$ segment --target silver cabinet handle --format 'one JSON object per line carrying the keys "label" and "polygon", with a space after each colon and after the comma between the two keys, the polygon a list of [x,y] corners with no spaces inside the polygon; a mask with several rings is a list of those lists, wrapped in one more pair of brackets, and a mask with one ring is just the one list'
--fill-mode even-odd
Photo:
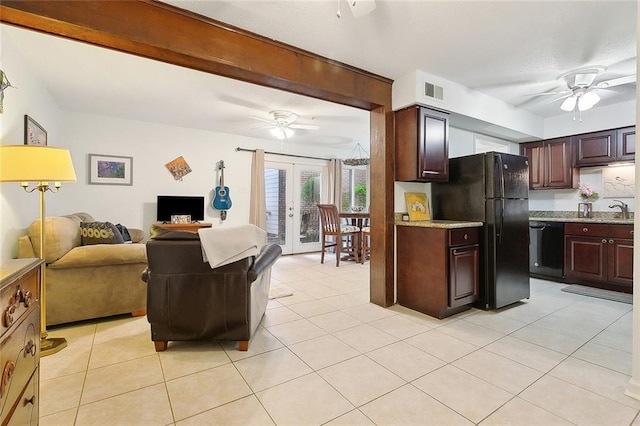
{"label": "silver cabinet handle", "polygon": [[614,240],[613,239],[609,239],[609,243],[612,244],[614,243]]}
{"label": "silver cabinet handle", "polygon": [[588,233],[588,228],[586,227],[584,227],[582,231],[586,233],[587,231]]}
{"label": "silver cabinet handle", "polygon": [[606,239],[602,239],[602,243],[605,244],[607,243],[607,240]]}

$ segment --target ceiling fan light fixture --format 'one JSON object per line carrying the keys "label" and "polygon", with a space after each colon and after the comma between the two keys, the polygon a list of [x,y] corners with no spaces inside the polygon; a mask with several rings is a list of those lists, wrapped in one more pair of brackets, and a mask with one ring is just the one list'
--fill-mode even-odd
{"label": "ceiling fan light fixture", "polygon": [[583,94],[578,101],[578,106],[580,110],[584,110],[588,109],[592,107],[600,101],[600,96],[595,93],[590,91]]}
{"label": "ceiling fan light fixture", "polygon": [[275,127],[270,130],[272,135],[278,139],[279,140],[283,140],[289,138],[294,134],[293,130],[290,129],[285,127],[286,128],[280,127]]}
{"label": "ceiling fan light fixture", "polygon": [[577,100],[576,96],[572,95],[564,100],[560,107],[563,111],[565,111],[570,112],[574,110]]}

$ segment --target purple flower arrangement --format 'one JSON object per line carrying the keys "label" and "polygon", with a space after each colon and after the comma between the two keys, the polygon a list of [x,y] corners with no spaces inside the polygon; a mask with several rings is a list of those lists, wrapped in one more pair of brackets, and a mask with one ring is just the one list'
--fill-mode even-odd
{"label": "purple flower arrangement", "polygon": [[598,199],[599,195],[593,188],[588,185],[584,184],[580,184],[578,188],[579,194],[581,199],[587,201],[594,201]]}

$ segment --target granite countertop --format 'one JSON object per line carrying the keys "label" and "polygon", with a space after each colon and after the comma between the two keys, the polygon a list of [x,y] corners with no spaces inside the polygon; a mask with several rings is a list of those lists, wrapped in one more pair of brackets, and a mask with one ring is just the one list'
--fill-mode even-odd
{"label": "granite countertop", "polygon": [[630,218],[623,219],[620,212],[593,212],[591,218],[581,218],[577,217],[577,212],[573,211],[530,211],[529,220],[534,221],[562,222],[569,223],[592,223],[615,224],[625,224],[634,225],[634,212],[629,213]]}
{"label": "granite countertop", "polygon": [[395,225],[398,226],[421,227],[433,228],[452,229],[458,228],[479,227],[483,227],[483,222],[465,221],[441,220],[412,221],[402,221],[402,213],[395,213]]}

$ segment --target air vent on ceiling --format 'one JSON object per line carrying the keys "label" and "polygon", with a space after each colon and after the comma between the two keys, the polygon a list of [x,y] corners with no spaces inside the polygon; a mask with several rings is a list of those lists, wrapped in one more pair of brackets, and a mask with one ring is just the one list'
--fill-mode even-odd
{"label": "air vent on ceiling", "polygon": [[425,96],[436,99],[441,100],[443,100],[443,88],[439,86],[435,85],[431,83],[425,82],[425,88],[424,92]]}

